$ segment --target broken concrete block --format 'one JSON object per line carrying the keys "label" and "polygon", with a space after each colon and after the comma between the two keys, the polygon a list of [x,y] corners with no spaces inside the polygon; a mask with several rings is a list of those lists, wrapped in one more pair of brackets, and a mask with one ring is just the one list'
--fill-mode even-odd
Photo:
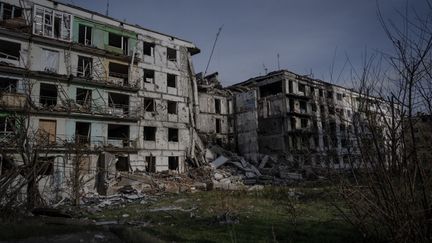
{"label": "broken concrete block", "polygon": [[264,186],[262,185],[255,185],[251,187],[247,190],[250,191],[259,191],[264,189]]}
{"label": "broken concrete block", "polygon": [[198,190],[206,191],[207,189],[207,184],[205,183],[199,182],[195,182],[194,185],[194,187]]}
{"label": "broken concrete block", "polygon": [[229,161],[229,159],[223,156],[219,156],[218,158],[211,163],[212,166],[217,169],[218,168],[224,164]]}
{"label": "broken concrete block", "polygon": [[216,172],[213,177],[215,178],[213,179],[220,180],[224,178],[225,177],[221,174]]}

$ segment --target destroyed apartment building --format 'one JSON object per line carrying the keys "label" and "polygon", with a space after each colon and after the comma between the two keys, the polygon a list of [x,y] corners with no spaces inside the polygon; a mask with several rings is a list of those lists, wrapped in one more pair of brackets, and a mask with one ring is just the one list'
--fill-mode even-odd
{"label": "destroyed apartment building", "polygon": [[83,154],[80,167],[93,176],[98,173],[96,183],[104,183],[109,173],[138,170],[152,172],[170,170],[181,174],[185,169],[185,160],[191,153],[195,134],[194,127],[196,116],[192,115],[193,105],[198,97],[194,97],[194,72],[190,57],[200,51],[190,42],[113,19],[109,17],[74,6],[54,1],[44,0],[34,1],[6,0],[0,2],[0,98],[1,112],[0,116],[2,153],[2,174],[11,167],[5,161],[21,161],[19,149],[14,148],[15,132],[20,125],[18,117],[28,117],[28,136],[39,150],[38,161],[51,164],[39,173],[45,175],[43,184],[50,183],[52,191],[64,187],[65,177],[71,172],[73,155],[66,155],[72,144],[82,146]]}
{"label": "destroyed apartment building", "polygon": [[351,90],[284,70],[274,72],[224,88],[218,78],[218,73],[196,75],[192,63],[192,56],[201,52],[193,43],[171,36],[119,21],[95,12],[50,0],[27,1],[17,0],[0,0],[0,7],[0,175],[5,175],[19,164],[33,159],[37,174],[43,178],[37,183],[45,196],[59,195],[69,190],[71,178],[79,171],[83,172],[84,191],[96,191],[100,194],[109,194],[118,175],[132,172],[182,174],[191,166],[198,167],[211,163],[216,169],[226,163],[232,166],[229,172],[213,172],[222,181],[243,179],[235,175],[239,170],[248,179],[262,175],[258,169],[265,169],[271,163],[288,162],[295,167],[310,166],[328,166],[347,169],[358,153],[352,137],[353,121],[361,110],[357,102],[364,97]]}
{"label": "destroyed apartment building", "polygon": [[235,124],[237,151],[246,158],[257,163],[262,160],[264,155],[268,155],[278,161],[286,161],[291,166],[298,168],[307,167],[345,169],[360,165],[360,153],[355,134],[356,129],[363,125],[362,132],[367,133],[364,125],[365,111],[377,112],[379,110],[388,120],[389,105],[377,98],[367,96],[346,88],[284,70],[279,70],[263,76],[252,78],[227,88],[233,92],[232,100],[235,108],[232,118]]}

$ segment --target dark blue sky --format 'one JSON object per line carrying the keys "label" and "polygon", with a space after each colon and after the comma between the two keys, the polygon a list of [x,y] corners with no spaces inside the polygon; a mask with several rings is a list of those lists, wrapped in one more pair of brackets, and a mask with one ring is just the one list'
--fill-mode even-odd
{"label": "dark blue sky", "polygon": [[[360,65],[365,49],[390,51],[389,43],[377,18],[377,0],[181,0],[110,0],[109,16],[191,41],[201,49],[201,53],[194,57],[195,72],[204,72],[218,28],[224,24],[208,73],[218,71],[223,84],[228,85],[265,73],[263,65],[270,71],[277,70],[277,52],[280,56],[280,67],[301,74],[308,74],[312,71],[315,78],[330,81],[330,66],[335,59],[334,77],[339,75],[348,55],[353,65]],[[385,18],[396,18],[398,10],[402,10],[407,3],[410,8],[421,9],[426,0],[378,0],[380,6]],[[107,0],[63,0],[63,2],[70,3],[98,12],[105,13]],[[340,84],[351,84],[344,78],[338,80],[331,81]],[[346,65],[345,72],[351,68]]]}

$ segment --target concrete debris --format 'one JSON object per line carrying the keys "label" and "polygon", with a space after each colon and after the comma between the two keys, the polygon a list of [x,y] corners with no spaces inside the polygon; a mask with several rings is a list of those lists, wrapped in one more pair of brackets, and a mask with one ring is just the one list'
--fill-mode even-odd
{"label": "concrete debris", "polygon": [[223,156],[220,156],[210,164],[216,169],[223,165],[227,162],[229,161],[229,159]]}

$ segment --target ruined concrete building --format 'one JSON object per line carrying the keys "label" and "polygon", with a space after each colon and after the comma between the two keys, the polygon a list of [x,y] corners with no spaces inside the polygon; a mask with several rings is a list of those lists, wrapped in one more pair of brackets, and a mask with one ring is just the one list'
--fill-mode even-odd
{"label": "ruined concrete building", "polygon": [[0,5],[0,77],[1,99],[0,130],[2,146],[6,146],[8,137],[15,122],[10,112],[30,113],[30,134],[47,144],[48,152],[40,154],[41,159],[52,162],[51,170],[42,172],[49,175],[65,175],[71,166],[71,159],[66,157],[64,152],[69,144],[82,144],[87,148],[83,166],[93,175],[98,171],[107,171],[107,158],[113,158],[115,171],[131,171],[138,170],[152,172],[168,170],[183,172],[185,168],[185,159],[191,155],[196,118],[192,111],[198,97],[194,97],[196,86],[191,56],[200,52],[193,43],[171,36],[119,21],[109,17],[74,6],[50,0],[27,1],[17,0],[1,0]]}
{"label": "ruined concrete building", "polygon": [[[259,161],[263,154],[290,161],[295,166],[301,167],[306,166],[319,167],[348,168],[352,165],[357,163],[359,153],[354,134],[353,122],[360,121],[361,111],[362,113],[361,100],[366,98],[353,90],[281,69],[263,76],[255,77],[227,88],[234,92],[235,111],[232,116],[235,122],[238,152],[252,160]],[[368,109],[374,109],[377,100],[369,96],[367,99],[375,101],[369,103]],[[379,109],[385,109],[383,105]]]}

